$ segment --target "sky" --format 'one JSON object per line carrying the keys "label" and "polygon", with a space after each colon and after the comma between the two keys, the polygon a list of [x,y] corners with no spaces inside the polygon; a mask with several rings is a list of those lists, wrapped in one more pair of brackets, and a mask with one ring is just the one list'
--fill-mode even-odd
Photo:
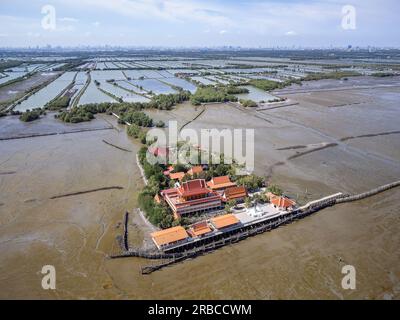
{"label": "sky", "polygon": [[334,47],[351,45],[355,46],[400,47],[400,1],[396,0],[264,0],[164,0],[29,0],[0,0],[0,47],[69,46],[97,46],[101,45],[120,46],[216,47],[225,46],[258,47]]}

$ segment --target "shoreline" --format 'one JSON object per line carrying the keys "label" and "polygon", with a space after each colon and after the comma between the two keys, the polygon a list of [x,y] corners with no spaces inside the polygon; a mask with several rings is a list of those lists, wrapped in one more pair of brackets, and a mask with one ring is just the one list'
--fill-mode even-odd
{"label": "shoreline", "polygon": [[140,171],[141,176],[145,185],[147,186],[148,185],[148,181],[146,177],[145,176],[144,170],[140,163],[139,158],[137,153],[136,155],[136,163]]}
{"label": "shoreline", "polygon": [[[139,208],[135,208],[139,214],[144,223],[154,232],[159,230],[161,229],[157,227],[150,222],[146,217],[144,212],[138,207]],[[145,178],[144,170],[141,165],[139,159],[138,154],[136,154],[136,163],[139,169],[141,177],[143,181],[146,186],[148,185],[148,181],[146,177]]]}

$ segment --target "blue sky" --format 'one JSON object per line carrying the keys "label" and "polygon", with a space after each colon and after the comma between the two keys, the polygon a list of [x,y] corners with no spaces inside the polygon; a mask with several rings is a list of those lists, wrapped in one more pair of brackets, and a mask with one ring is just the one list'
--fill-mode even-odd
{"label": "blue sky", "polygon": [[[230,45],[247,47],[296,46],[345,46],[349,44],[356,46],[400,46],[400,24],[398,15],[400,11],[400,0],[323,0],[318,1],[296,0],[274,1],[248,0],[231,1],[225,0],[121,0],[30,0],[0,0],[0,46],[10,46],[63,45],[67,46],[84,45],[164,46],[217,46]],[[342,7],[351,4],[356,10],[356,28],[349,30],[342,29]],[[42,20],[45,16],[41,11],[46,4],[55,7],[55,29],[51,30],[42,28]]]}

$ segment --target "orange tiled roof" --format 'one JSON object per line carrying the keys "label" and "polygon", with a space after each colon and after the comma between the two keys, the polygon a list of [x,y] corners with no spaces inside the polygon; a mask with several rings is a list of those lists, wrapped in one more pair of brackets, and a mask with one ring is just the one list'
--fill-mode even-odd
{"label": "orange tiled roof", "polygon": [[188,172],[189,175],[192,175],[197,174],[201,172],[203,172],[203,170],[202,166],[195,166],[191,168]]}
{"label": "orange tiled roof", "polygon": [[160,246],[167,244],[176,242],[188,238],[188,235],[186,231],[183,227],[179,226],[178,226],[176,227],[175,227],[152,233],[151,235],[154,241]]}
{"label": "orange tiled roof", "polygon": [[181,186],[178,190],[179,194],[185,197],[189,196],[198,195],[204,195],[210,192],[209,188],[208,190],[204,179],[194,179],[196,180],[192,180],[184,182],[183,182]]}
{"label": "orange tiled roof", "polygon": [[182,189],[185,191],[193,191],[198,189],[202,189],[206,188],[205,180],[203,179],[194,179],[196,180],[192,180],[182,183]]}
{"label": "orange tiled roof", "polygon": [[218,229],[230,226],[239,223],[239,220],[232,214],[228,214],[226,215],[218,216],[214,218],[211,219],[212,224]]}
{"label": "orange tiled roof", "polygon": [[207,183],[208,187],[212,189],[213,190],[220,190],[228,188],[235,187],[237,183],[231,182],[228,183],[216,185],[212,185],[214,184]]}
{"label": "orange tiled roof", "polygon": [[231,200],[239,198],[242,198],[247,196],[247,192],[245,187],[241,186],[237,186],[239,187],[235,187],[227,188],[225,191],[225,196],[227,200]]}
{"label": "orange tiled roof", "polygon": [[170,179],[175,180],[182,180],[185,175],[185,173],[183,172],[179,172],[175,173],[170,173]]}
{"label": "orange tiled roof", "polygon": [[165,189],[160,192],[162,196],[163,195],[166,195],[177,194],[177,189],[175,188],[168,188],[170,189]]}
{"label": "orange tiled roof", "polygon": [[196,224],[191,227],[190,232],[192,234],[195,236],[200,236],[204,234],[208,233],[212,231],[210,227],[208,226],[207,222],[203,221]]}
{"label": "orange tiled roof", "polygon": [[161,203],[161,199],[159,195],[157,193],[154,198],[155,202],[157,203]]}
{"label": "orange tiled roof", "polygon": [[291,207],[295,205],[295,203],[294,201],[284,197],[272,197],[270,201],[272,201],[270,202],[278,207],[285,208],[285,209]]}
{"label": "orange tiled roof", "polygon": [[236,186],[236,183],[230,181],[229,176],[222,176],[220,177],[213,177],[212,180],[207,183],[208,187],[209,187],[214,190],[219,189],[223,189]]}
{"label": "orange tiled roof", "polygon": [[226,176],[213,177],[211,181],[216,185],[221,184],[229,183],[231,182],[229,176],[226,175]]}

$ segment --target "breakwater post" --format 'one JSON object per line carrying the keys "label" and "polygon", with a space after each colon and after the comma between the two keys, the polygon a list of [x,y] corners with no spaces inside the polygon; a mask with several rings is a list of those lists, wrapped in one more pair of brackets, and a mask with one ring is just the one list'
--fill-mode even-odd
{"label": "breakwater post", "polygon": [[128,233],[129,216],[129,212],[126,212],[124,216],[124,231],[123,240],[123,244],[125,251],[127,251],[129,250]]}

